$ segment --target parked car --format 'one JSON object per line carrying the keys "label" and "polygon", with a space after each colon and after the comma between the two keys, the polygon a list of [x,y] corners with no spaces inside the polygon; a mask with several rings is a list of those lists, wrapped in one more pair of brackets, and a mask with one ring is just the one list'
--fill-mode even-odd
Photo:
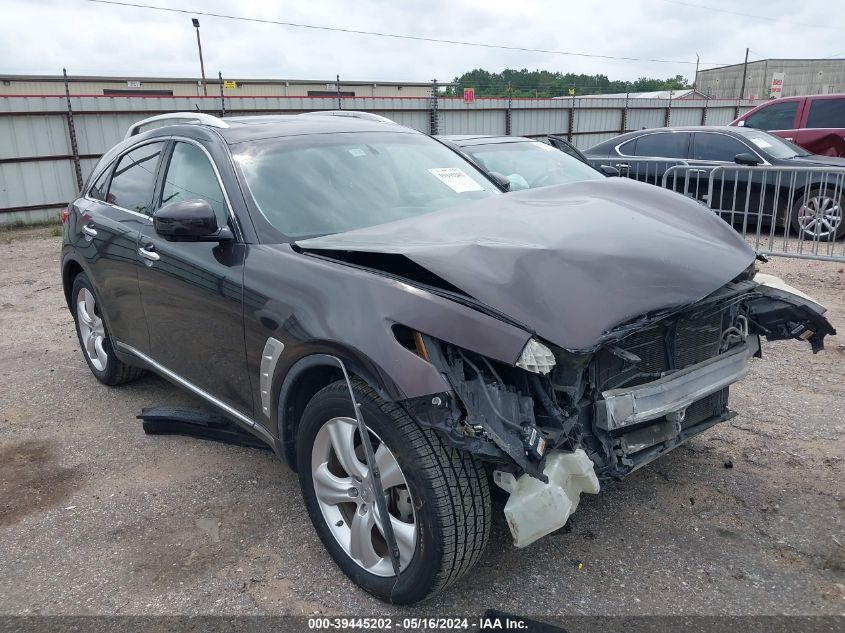
{"label": "parked car", "polygon": [[797,97],[782,98],[761,104],[734,120],[730,125],[764,130],[793,142],[806,149],[812,154],[845,157],[845,95],[841,94]]}
{"label": "parked car", "polygon": [[734,414],[727,408],[728,386],[742,377],[760,350],[759,337],[807,340],[816,352],[833,329],[816,302],[755,268],[755,252],[728,226],[700,205],[667,191],[621,178],[600,178],[504,195],[475,166],[441,143],[413,130],[360,114],[217,118],[201,113],[154,116],[131,127],[125,140],[103,155],[82,191],[63,214],[62,281],[85,361],[96,379],[109,386],[126,383],[151,370],[194,394],[266,443],[299,474],[305,508],[329,554],[353,581],[382,599],[403,604],[425,599],[459,579],[480,559],[490,534],[491,506],[488,476],[510,494],[504,510],[516,544],[522,547],[564,525],[583,492],[598,493],[600,478],[620,478]]}
{"label": "parked car", "polygon": [[[746,127],[701,126],[645,129],[620,135],[586,150],[585,154],[594,165],[617,167],[622,175],[659,185],[664,185],[664,174],[671,169],[666,186],[701,200],[724,217],[740,223],[768,225],[773,221],[782,226],[790,226],[804,239],[836,239],[845,235],[843,208],[845,204],[845,158],[814,155],[788,141],[763,131]],[[788,168],[784,173],[771,168],[752,171],[731,168],[735,165]],[[714,178],[713,200],[708,200],[710,172],[718,166],[719,170]],[[831,168],[810,172],[804,168]],[[682,165],[689,165],[689,169],[676,169]]]}
{"label": "parked car", "polygon": [[577,154],[561,151],[551,144],[525,137],[482,135],[442,135],[437,138],[460,152],[498,183],[505,192],[604,178],[604,174],[579,157],[578,149],[572,148]]}

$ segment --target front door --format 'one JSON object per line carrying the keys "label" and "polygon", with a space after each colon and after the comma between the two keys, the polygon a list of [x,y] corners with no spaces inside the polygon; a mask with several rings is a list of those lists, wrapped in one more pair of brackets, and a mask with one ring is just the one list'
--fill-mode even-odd
{"label": "front door", "polygon": [[[239,240],[224,242],[170,242],[158,235],[151,224],[142,228],[138,244],[139,252],[145,263],[139,271],[140,293],[150,332],[150,356],[161,366],[246,416],[252,419],[252,400],[245,356],[242,307],[244,246]],[[218,176],[206,151],[194,142],[176,140],[168,153],[154,204],[156,208],[171,202],[194,199],[206,199],[217,213],[218,227],[229,226],[237,233],[230,220],[230,209]]]}

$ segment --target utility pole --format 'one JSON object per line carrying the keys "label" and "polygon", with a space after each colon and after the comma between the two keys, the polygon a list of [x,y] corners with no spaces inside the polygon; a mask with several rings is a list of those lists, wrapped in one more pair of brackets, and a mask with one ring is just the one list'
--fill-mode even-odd
{"label": "utility pole", "polygon": [[696,64],[695,75],[693,85],[693,90],[697,90],[697,77],[699,69],[700,56],[697,52],[696,54],[697,59]]}
{"label": "utility pole", "polygon": [[203,92],[204,96],[208,96],[207,90],[206,79],[204,70],[204,66],[201,43],[200,34],[199,30],[200,26],[199,20],[195,18],[192,18],[192,23],[196,30],[197,43],[198,47],[199,57],[201,67],[201,71]]}
{"label": "utility pole", "polygon": [[743,72],[740,92],[739,98],[741,101],[744,97],[746,83],[748,58],[749,52],[749,48],[746,48],[745,58],[743,66]]}

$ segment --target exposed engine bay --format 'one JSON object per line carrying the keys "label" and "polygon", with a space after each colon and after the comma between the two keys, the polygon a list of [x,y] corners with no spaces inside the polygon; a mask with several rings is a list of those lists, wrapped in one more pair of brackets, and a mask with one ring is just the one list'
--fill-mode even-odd
{"label": "exposed engine bay", "polygon": [[[443,372],[454,391],[448,403],[449,415],[425,415],[433,409],[420,403],[409,403],[415,417],[449,435],[455,444],[491,462],[497,485],[512,493],[526,476],[547,484],[546,457],[585,453],[598,479],[620,479],[714,425],[737,415],[728,407],[729,387],[747,374],[751,357],[760,357],[760,335],[774,341],[789,338],[808,340],[817,352],[825,335],[834,331],[819,312],[809,311],[801,293],[775,278],[754,279],[754,267],[699,302],[673,313],[645,317],[609,333],[606,341],[592,352],[575,352],[539,344],[552,353],[545,366],[511,367],[422,335],[412,344]],[[580,490],[548,507],[572,504],[543,534],[559,528],[577,505],[579,492],[599,492],[580,463],[560,485],[547,487],[562,490],[578,479],[584,482]],[[505,508],[517,546],[533,542],[522,535],[528,525],[537,532],[537,515],[519,525]]]}
{"label": "exposed engine bay", "polygon": [[[473,440],[494,445],[475,451],[498,463],[497,469],[542,478],[542,458],[551,450],[573,451],[582,447],[590,457],[600,478],[621,478],[702,431],[735,415],[728,407],[729,386],[747,374],[749,358],[760,355],[760,334],[772,340],[795,338],[809,340],[817,350],[828,326],[821,316],[815,324],[795,313],[796,307],[769,297],[773,290],[752,280],[753,268],[701,301],[671,314],[646,317],[609,333],[608,340],[593,352],[573,352],[549,345],[553,358],[546,373],[499,364],[479,355],[422,335],[429,360],[444,373],[456,396],[448,422],[426,421],[433,426],[451,425],[447,432],[465,445]],[[775,290],[776,297],[786,290]]]}

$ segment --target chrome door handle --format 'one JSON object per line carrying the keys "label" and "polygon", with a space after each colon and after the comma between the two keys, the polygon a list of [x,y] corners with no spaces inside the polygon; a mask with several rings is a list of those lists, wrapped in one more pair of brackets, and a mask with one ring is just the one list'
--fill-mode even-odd
{"label": "chrome door handle", "polygon": [[138,252],[140,256],[146,259],[150,262],[154,262],[160,260],[160,254],[156,253],[154,248],[151,244],[150,246],[146,247],[139,248]]}
{"label": "chrome door handle", "polygon": [[82,231],[85,235],[91,238],[95,238],[98,234],[97,230],[93,228],[93,227],[89,225],[85,225],[84,227],[83,225]]}
{"label": "chrome door handle", "polygon": [[690,168],[689,173],[694,173],[699,174],[708,173],[706,169],[691,169]]}

